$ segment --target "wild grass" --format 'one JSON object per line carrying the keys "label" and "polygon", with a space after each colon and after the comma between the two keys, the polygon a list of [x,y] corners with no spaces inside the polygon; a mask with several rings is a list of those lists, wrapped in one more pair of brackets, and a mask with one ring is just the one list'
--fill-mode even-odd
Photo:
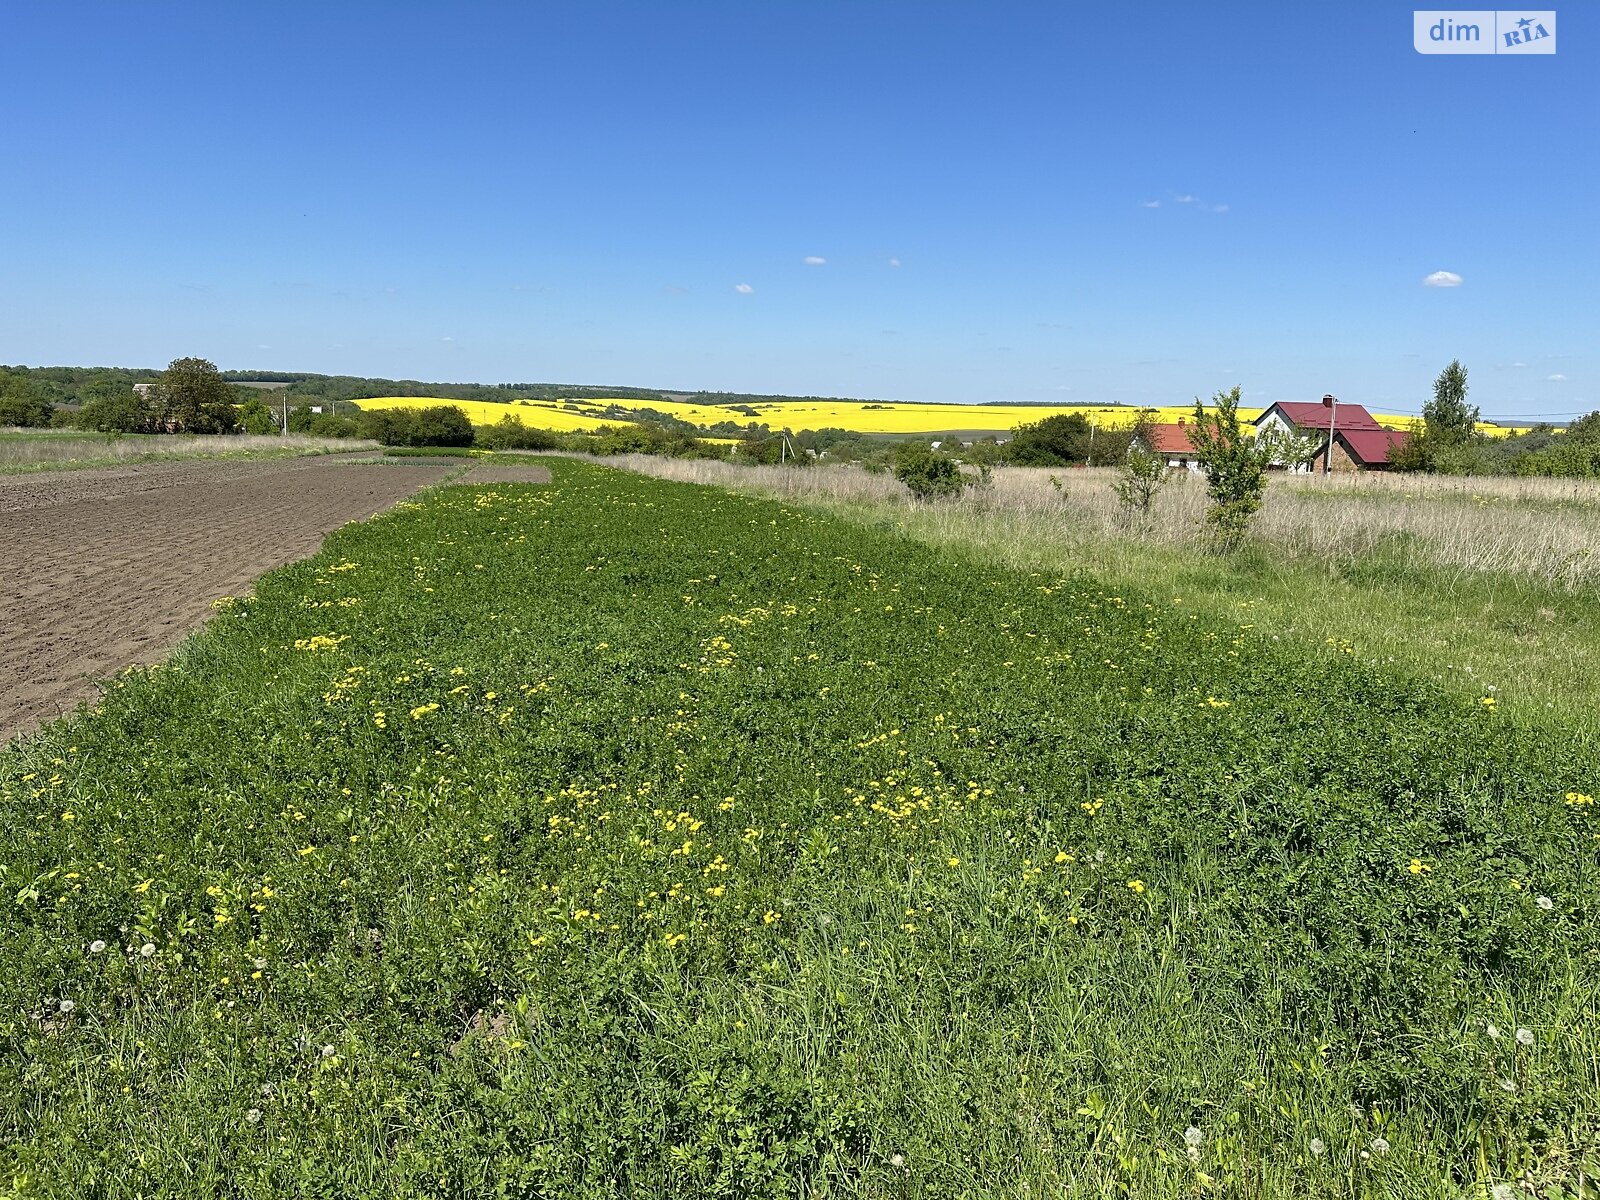
{"label": "wild grass", "polygon": [[337,441],[300,435],[239,435],[217,436],[87,434],[75,431],[26,431],[0,432],[0,474],[105,466],[123,463],[205,458],[268,458],[362,451],[376,448],[376,443],[365,441]]}
{"label": "wild grass", "polygon": [[[1272,476],[1263,507],[1252,530],[1255,542],[1290,559],[1319,561],[1339,570],[1381,549],[1391,553],[1397,566],[1518,577],[1575,590],[1600,585],[1600,483],[1580,480],[1362,475]],[[1204,551],[1204,482],[1192,473],[1175,473],[1158,496],[1149,520],[1132,529],[1112,493],[1113,469],[998,468],[989,488],[974,488],[945,507],[1031,523],[1044,535],[1085,548],[1118,539]],[[892,476],[848,466],[823,466],[802,470],[631,455],[608,461],[660,477],[725,486],[782,499],[878,504],[911,510],[920,507]]]}
{"label": "wild grass", "polygon": [[1571,726],[1531,724],[1492,697],[1460,697],[1340,653],[1315,658],[1166,593],[943,553],[897,525],[833,519],[792,505],[556,461],[554,485],[442,488],[334,535],[318,557],[267,576],[164,667],[121,676],[98,707],[0,755],[0,1174],[19,1195],[922,1197],[1487,1197],[1494,1186],[1589,1200],[1600,1147],[1596,739]]}
{"label": "wild grass", "polygon": [[1086,572],[1113,585],[1158,588],[1202,613],[1247,622],[1265,634],[1300,643],[1312,654],[1353,654],[1449,685],[1600,723],[1600,484],[1542,479],[1446,479],[1372,476],[1273,477],[1247,549],[1230,557],[1210,553],[1203,536],[1204,486],[1198,478],[1177,475],[1159,495],[1149,523],[1131,528],[1115,501],[1110,470],[997,469],[990,489],[973,489],[954,501],[918,504],[892,476],[832,465],[800,470],[630,456],[616,461],[640,472],[768,496],[862,523],[886,526],[968,557],[1026,569]]}

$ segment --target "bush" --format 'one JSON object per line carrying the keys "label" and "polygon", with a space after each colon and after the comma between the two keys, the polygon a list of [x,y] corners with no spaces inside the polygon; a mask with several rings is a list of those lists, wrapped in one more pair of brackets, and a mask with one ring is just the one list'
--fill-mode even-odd
{"label": "bush", "polygon": [[900,448],[895,457],[894,474],[899,481],[905,484],[917,499],[924,500],[959,495],[966,483],[955,460],[924,445],[916,443],[907,443]]}
{"label": "bush", "polygon": [[483,448],[493,450],[551,450],[559,447],[560,439],[550,431],[526,426],[517,414],[508,414],[498,422],[477,431],[475,444]]}
{"label": "bush", "polygon": [[[360,433],[387,446],[471,446],[474,440],[474,430],[464,411],[453,404],[422,409],[389,409],[364,412],[359,423]],[[294,414],[291,412],[291,429],[294,425]]]}
{"label": "bush", "polygon": [[130,389],[113,395],[104,395],[86,402],[75,418],[77,428],[105,433],[132,433],[153,431],[151,407],[136,393]]}
{"label": "bush", "polygon": [[29,380],[20,380],[10,383],[0,394],[0,426],[47,427],[52,423],[53,406],[45,394]]}
{"label": "bush", "polygon": [[1036,423],[1020,425],[1013,430],[1011,439],[1003,449],[1005,460],[1015,465],[1034,466],[1068,466],[1086,463],[1090,455],[1091,429],[1087,418],[1081,413],[1052,415]]}
{"label": "bush", "polygon": [[360,427],[358,421],[351,417],[325,413],[313,415],[306,430],[311,436],[330,438],[355,438],[360,436]]}
{"label": "bush", "polygon": [[1147,519],[1156,494],[1168,480],[1166,458],[1150,449],[1153,440],[1152,423],[1142,417],[1130,435],[1114,487],[1124,520],[1130,523],[1135,519]]}
{"label": "bush", "polygon": [[253,397],[239,406],[238,415],[239,425],[247,434],[268,435],[278,433],[280,429],[279,421],[261,399]]}
{"label": "bush", "polygon": [[1214,410],[1208,412],[1198,397],[1195,402],[1194,423],[1190,438],[1205,477],[1211,504],[1206,516],[1219,550],[1234,551],[1242,542],[1250,521],[1261,506],[1266,469],[1278,449],[1271,439],[1251,439],[1240,425],[1237,413],[1241,390],[1237,385],[1229,392],[1218,392],[1213,399]]}

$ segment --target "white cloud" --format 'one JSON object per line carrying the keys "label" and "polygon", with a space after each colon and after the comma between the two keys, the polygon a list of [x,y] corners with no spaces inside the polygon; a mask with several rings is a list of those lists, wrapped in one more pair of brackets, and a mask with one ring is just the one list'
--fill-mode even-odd
{"label": "white cloud", "polygon": [[449,343],[455,340],[452,336],[445,336],[441,338],[441,342]]}
{"label": "white cloud", "polygon": [[1546,377],[1547,381],[1554,382],[1563,382],[1567,380],[1567,375],[1556,373]]}
{"label": "white cloud", "polygon": [[746,283],[740,283],[735,286],[735,291],[743,295],[748,295],[753,293],[755,289],[750,285]]}
{"label": "white cloud", "polygon": [[805,265],[816,266],[824,265],[827,261],[825,257],[811,255],[806,257],[802,260]]}
{"label": "white cloud", "polygon": [[1159,199],[1155,199],[1141,202],[1141,206],[1147,208],[1152,209],[1161,207]]}
{"label": "white cloud", "polygon": [[1225,204],[1217,205],[1213,207],[1212,211],[1219,214],[1223,214],[1229,212],[1229,206]]}
{"label": "white cloud", "polygon": [[1432,273],[1424,278],[1423,284],[1428,287],[1451,288],[1460,286],[1463,281],[1462,276],[1453,272],[1440,270]]}
{"label": "white cloud", "polygon": [[887,264],[892,268],[899,268],[901,265],[901,260],[897,257],[890,257]]}
{"label": "white cloud", "polygon": [[272,348],[267,344],[258,344],[257,349],[267,350]]}
{"label": "white cloud", "polygon": [[1175,197],[1175,202],[1182,204],[1196,203],[1196,197],[1189,194],[1184,194]]}

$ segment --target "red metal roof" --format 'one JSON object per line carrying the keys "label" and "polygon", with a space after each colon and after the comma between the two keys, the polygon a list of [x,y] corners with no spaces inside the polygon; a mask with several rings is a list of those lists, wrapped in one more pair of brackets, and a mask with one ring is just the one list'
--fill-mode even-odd
{"label": "red metal roof", "polygon": [[1388,464],[1392,450],[1406,443],[1410,436],[1409,432],[1383,429],[1360,429],[1346,430],[1341,419],[1336,431],[1336,438],[1344,444],[1354,460],[1362,465]]}
{"label": "red metal roof", "polygon": [[1195,452],[1190,436],[1189,427],[1185,424],[1155,424],[1150,427],[1151,452],[1161,454],[1191,455]]}
{"label": "red metal roof", "polygon": [[[1332,409],[1319,402],[1279,402],[1273,406],[1282,412],[1287,419],[1301,430],[1318,429],[1327,431]],[[1351,430],[1378,430],[1382,428],[1361,404],[1341,402],[1337,407],[1336,429],[1340,432]]]}

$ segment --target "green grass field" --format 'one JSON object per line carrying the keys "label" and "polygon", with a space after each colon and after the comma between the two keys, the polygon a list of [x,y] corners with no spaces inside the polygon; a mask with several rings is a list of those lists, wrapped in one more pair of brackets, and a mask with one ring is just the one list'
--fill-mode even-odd
{"label": "green grass field", "polygon": [[558,461],[552,486],[447,487],[331,537],[318,558],[270,574],[163,666],[117,679],[99,708],[0,755],[5,974],[0,975],[0,1190],[19,1196],[1386,1196],[1456,1198],[1518,1181],[1549,1200],[1591,1194],[1600,1159],[1599,762],[1592,723],[1501,701],[1174,603],[1173,590],[986,563],[880,529],[763,500]]}

